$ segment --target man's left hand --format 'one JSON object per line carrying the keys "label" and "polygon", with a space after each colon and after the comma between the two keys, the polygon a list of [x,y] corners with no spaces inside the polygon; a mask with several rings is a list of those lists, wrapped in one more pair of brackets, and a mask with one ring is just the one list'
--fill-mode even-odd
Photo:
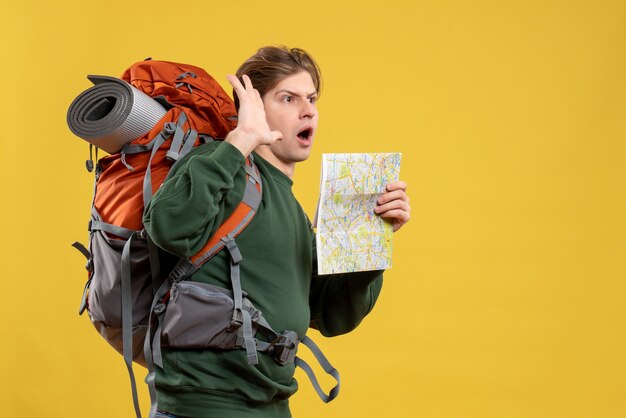
{"label": "man's left hand", "polygon": [[375,209],[375,213],[391,223],[395,232],[410,220],[410,211],[411,209],[409,203],[410,200],[406,192],[407,188],[407,183],[400,181],[391,183],[386,186],[386,192],[379,197]]}

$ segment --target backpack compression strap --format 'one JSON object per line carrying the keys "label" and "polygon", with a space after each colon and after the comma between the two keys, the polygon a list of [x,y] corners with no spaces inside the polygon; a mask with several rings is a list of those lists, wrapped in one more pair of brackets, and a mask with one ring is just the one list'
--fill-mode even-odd
{"label": "backpack compression strap", "polygon": [[[287,330],[279,334],[274,331],[266,320],[262,314],[255,321],[260,331],[270,338],[271,342],[260,341],[255,339],[256,347],[258,351],[265,352],[273,355],[274,361],[280,365],[284,365],[292,362],[306,373],[310,381],[321,400],[326,403],[331,401],[336,398],[339,393],[340,387],[340,377],[339,372],[335,369],[322,352],[320,348],[307,336],[299,340],[296,332]],[[296,355],[298,348],[300,342],[308,348],[324,371],[335,379],[336,385],[326,394],[321,387],[313,370],[304,360]],[[238,335],[236,344],[239,346],[244,346],[243,337]]]}

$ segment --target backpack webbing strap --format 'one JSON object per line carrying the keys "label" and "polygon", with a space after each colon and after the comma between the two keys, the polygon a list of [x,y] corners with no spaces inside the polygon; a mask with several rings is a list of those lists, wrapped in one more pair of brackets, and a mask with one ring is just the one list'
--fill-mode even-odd
{"label": "backpack webbing strap", "polygon": [[89,222],[88,229],[89,231],[93,231],[98,230],[105,232],[124,238],[129,239],[136,231],[125,228],[104,222],[93,219]]}
{"label": "backpack webbing strap", "polygon": [[123,155],[130,155],[144,152],[152,150],[157,139],[159,135],[163,135],[167,138],[168,137],[175,132],[175,124],[171,124],[165,123],[162,131],[146,144],[135,144],[129,143],[125,144],[120,152]]}
{"label": "backpack webbing strap", "polygon": [[244,168],[248,176],[252,177],[252,178],[256,183],[261,184],[261,180],[259,171],[258,170],[254,164],[254,158],[251,154],[248,160],[245,165]]}
{"label": "backpack webbing strap", "polygon": [[157,152],[160,147],[167,139],[166,133],[163,130],[157,137],[150,156],[147,166],[144,178],[143,187],[143,196],[144,208],[147,207],[152,197],[152,188],[151,165],[152,161]]}
{"label": "backpack webbing strap", "polygon": [[187,119],[186,113],[181,112],[177,122],[176,130],[169,150],[167,151],[166,156],[169,160],[174,161],[178,160],[179,156],[179,151],[187,134],[183,129],[183,126]]}
{"label": "backpack webbing strap", "polygon": [[75,242],[71,245],[84,255],[87,261],[85,267],[88,272],[88,279],[84,287],[82,296],[79,308],[79,315],[82,315],[85,310],[87,306],[87,302],[88,292],[92,279],[93,273],[93,261],[92,256],[90,252],[81,242]]}
{"label": "backpack webbing strap", "polygon": [[141,413],[138,398],[136,383],[132,366],[133,359],[132,344],[133,337],[132,332],[132,294],[131,277],[130,254],[130,248],[133,241],[138,237],[138,233],[134,232],[124,245],[122,253],[121,264],[121,285],[122,319],[122,329],[123,357],[129,374],[132,392],[133,402],[137,418],[141,418]]}
{"label": "backpack webbing strap", "polygon": [[89,251],[82,243],[78,242],[75,242],[71,245],[84,255],[87,260],[90,260],[91,258],[91,254]]}
{"label": "backpack webbing strap", "polygon": [[[254,339],[257,351],[264,352],[273,356],[273,360],[280,366],[295,362],[295,356],[299,343],[298,334],[294,331],[287,330],[279,335],[271,328],[262,315],[254,322],[263,329],[260,331],[270,338],[270,342]],[[239,347],[243,347],[243,335],[239,332],[235,344]]]}
{"label": "backpack webbing strap", "polygon": [[[144,355],[148,372],[145,381],[148,387],[151,405],[150,409],[149,418],[155,418],[157,409],[157,394],[155,382],[155,365],[163,369],[161,349],[160,345],[161,327],[161,320],[165,310],[166,305],[164,301],[171,287],[171,282],[167,279],[161,285],[154,295],[150,310],[148,325],[148,330],[144,342]],[[158,319],[156,330],[153,331],[155,314]]]}
{"label": "backpack webbing strap", "polygon": [[88,294],[90,286],[92,281],[92,277],[90,276],[87,281],[84,287],[79,308],[79,315],[83,314],[87,307]]}
{"label": "backpack webbing strap", "polygon": [[233,292],[233,300],[234,304],[233,315],[231,323],[233,327],[237,328],[243,325],[243,344],[247,354],[247,360],[250,365],[258,364],[258,359],[255,341],[252,329],[251,315],[248,311],[243,309],[243,294],[241,285],[239,264],[243,259],[234,239],[231,233],[222,240],[230,255],[230,263],[231,281]]}
{"label": "backpack webbing strap", "polygon": [[323,354],[317,345],[306,335],[301,342],[308,347],[324,370],[328,374],[335,378],[337,383],[330,391],[328,395],[323,391],[312,369],[305,361],[298,357],[295,357],[295,365],[301,368],[307,375],[318,395],[323,402],[327,403],[335,399],[339,392],[340,384],[340,377],[338,371],[334,368]]}
{"label": "backpack webbing strap", "polygon": [[153,289],[153,295],[157,291],[161,284],[163,280],[161,272],[161,266],[158,247],[149,236],[145,233],[147,243],[148,255],[150,263],[151,274]]}
{"label": "backpack webbing strap", "polygon": [[182,149],[179,152],[179,158],[181,158],[191,151],[198,137],[198,133],[195,129],[190,129],[185,137],[186,138],[183,145]]}
{"label": "backpack webbing strap", "polygon": [[152,180],[151,169],[152,161],[158,150],[174,131],[174,138],[170,147],[172,150],[176,143],[181,144],[184,136],[183,126],[187,119],[186,113],[182,112],[179,117],[176,124],[169,122],[165,124],[163,129],[159,135],[155,139],[147,166],[143,184],[143,195],[144,207],[147,207],[152,197]]}
{"label": "backpack webbing strap", "polygon": [[[263,333],[273,341],[269,342],[262,341],[255,339],[256,347],[257,351],[269,353],[273,355],[274,361],[281,365],[293,362],[297,366],[301,368],[306,374],[321,400],[327,403],[335,399],[339,392],[340,384],[340,379],[339,372],[330,363],[319,348],[307,335],[299,342],[297,334],[293,331],[286,331],[280,334],[276,333],[262,315],[254,321]],[[323,391],[311,367],[303,360],[295,355],[301,341],[312,353],[325,372],[335,378],[337,384],[331,390],[328,395]],[[239,334],[236,343],[239,346],[243,346],[243,337]]]}
{"label": "backpack webbing strap", "polygon": [[251,174],[246,184],[246,189],[243,196],[242,200],[243,204],[248,206],[256,213],[262,199],[261,184],[260,180],[256,180]]}

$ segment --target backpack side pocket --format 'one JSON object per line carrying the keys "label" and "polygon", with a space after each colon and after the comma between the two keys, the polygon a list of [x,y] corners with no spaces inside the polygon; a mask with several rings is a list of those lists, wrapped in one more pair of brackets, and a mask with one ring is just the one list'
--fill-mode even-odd
{"label": "backpack side pocket", "polygon": [[[232,323],[234,304],[231,291],[220,287],[200,282],[184,281],[173,285],[171,292],[171,297],[164,315],[162,327],[162,341],[164,346],[178,348],[209,348],[226,350],[242,348],[237,343],[240,325]],[[252,333],[256,333],[257,327],[255,323],[262,314],[252,305],[248,299],[244,298],[243,308],[250,313],[252,320]]]}
{"label": "backpack side pocket", "polygon": [[[93,259],[93,273],[89,287],[87,302],[87,308],[91,321],[98,331],[118,352],[122,353],[122,292],[121,288],[122,262],[122,252],[127,240],[109,237],[106,233],[100,230],[92,230],[91,235],[91,241],[90,248]],[[143,343],[147,328],[149,311],[152,300],[152,279],[150,271],[150,261],[146,240],[133,240],[130,245],[130,257],[133,340],[133,358],[143,365]]]}

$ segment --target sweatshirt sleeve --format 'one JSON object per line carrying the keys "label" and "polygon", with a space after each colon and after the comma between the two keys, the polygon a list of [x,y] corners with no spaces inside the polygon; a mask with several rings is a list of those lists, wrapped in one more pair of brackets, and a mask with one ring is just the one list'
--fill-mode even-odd
{"label": "sweatshirt sleeve", "polygon": [[223,211],[228,200],[239,201],[243,194],[243,187],[236,188],[238,183],[245,184],[245,173],[242,169],[246,160],[235,147],[225,141],[200,146],[178,163],[154,195],[144,212],[143,222],[147,232],[157,245],[167,251],[179,256],[191,256],[201,249],[212,233],[230,214]]}
{"label": "sweatshirt sleeve", "polygon": [[343,334],[351,331],[357,327],[363,319],[372,309],[382,289],[383,277],[383,271],[371,271],[326,275],[318,275],[315,239],[313,239],[313,270],[310,296],[311,318],[311,327],[320,331],[322,335],[329,337]]}

